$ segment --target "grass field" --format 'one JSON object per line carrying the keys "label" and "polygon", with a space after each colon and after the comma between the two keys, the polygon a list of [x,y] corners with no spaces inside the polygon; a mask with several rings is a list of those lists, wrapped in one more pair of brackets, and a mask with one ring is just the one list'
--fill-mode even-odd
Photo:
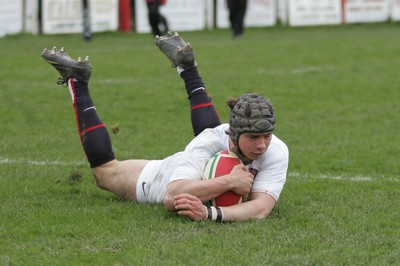
{"label": "grass field", "polygon": [[371,24],[328,27],[296,28],[281,27],[248,29],[243,39],[231,40],[229,30],[181,33],[192,44],[196,52],[199,69],[223,121],[227,121],[228,111],[224,104],[227,96],[238,96],[246,92],[257,92],[270,98],[277,111],[277,135],[287,143],[290,149],[290,164],[287,182],[279,202],[267,220],[220,224],[209,222],[196,223],[165,212],[162,206],[137,204],[120,200],[111,194],[97,188],[79,142],[73,110],[67,89],[56,85],[57,73],[39,57],[44,47],[65,46],[72,57],[89,55],[94,66],[90,87],[99,114],[108,127],[119,124],[120,132],[111,139],[118,159],[139,158],[159,159],[183,148],[192,137],[187,101],[182,82],[167,60],[155,46],[150,35],[112,33],[95,35],[91,43],[87,43],[78,35],[37,36],[23,35],[0,38],[0,146],[0,265],[400,265],[400,133],[400,44],[399,24]]}

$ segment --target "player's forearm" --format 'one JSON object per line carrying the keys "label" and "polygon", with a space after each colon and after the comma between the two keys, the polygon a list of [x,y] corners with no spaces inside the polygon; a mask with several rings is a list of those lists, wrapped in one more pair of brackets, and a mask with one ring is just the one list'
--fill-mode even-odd
{"label": "player's forearm", "polygon": [[269,213],[266,213],[264,210],[252,208],[249,204],[251,202],[246,202],[234,206],[224,207],[220,207],[221,210],[223,215],[222,221],[225,222],[242,221],[246,221],[252,219],[263,219],[267,217]]}
{"label": "player's forearm", "polygon": [[264,219],[268,217],[275,205],[275,199],[269,195],[262,193],[254,193],[252,200],[246,202],[231,206],[227,207],[220,207],[223,215],[222,221],[225,222],[239,221],[243,221],[253,219]]}
{"label": "player's forearm", "polygon": [[207,180],[178,180],[169,184],[167,188],[166,194],[164,200],[164,205],[168,211],[174,211],[174,197],[179,194],[187,193],[197,197],[203,202],[206,202],[210,200],[215,198],[222,193],[231,189],[231,185],[226,178],[221,177],[217,179]]}

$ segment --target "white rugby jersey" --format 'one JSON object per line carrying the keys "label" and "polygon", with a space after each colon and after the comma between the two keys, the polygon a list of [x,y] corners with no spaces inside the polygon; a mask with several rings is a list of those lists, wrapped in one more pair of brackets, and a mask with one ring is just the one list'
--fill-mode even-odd
{"label": "white rugby jersey", "polygon": [[[225,133],[229,126],[228,124],[223,124],[215,128],[205,130],[195,138],[187,145],[183,154],[183,160],[178,162],[170,178],[169,182],[180,179],[202,179],[204,168],[210,158],[216,153],[222,150],[229,150],[229,136]],[[246,166],[246,167],[255,177],[251,192],[264,192],[269,194],[277,200],[284,186],[286,179],[289,157],[289,152],[286,144],[273,134],[271,142],[266,152],[257,160]]]}
{"label": "white rugby jersey", "polygon": [[[156,160],[149,162],[143,170],[139,178],[137,186],[137,201],[142,202],[162,203],[168,183],[172,182],[176,180],[187,179],[201,180],[206,164],[213,155],[223,150],[229,150],[229,137],[225,132],[229,129],[229,124],[223,124],[215,128],[206,129],[196,137],[188,144],[183,152],[179,152],[162,160]],[[289,152],[286,144],[274,135],[266,152],[261,156],[259,160],[254,161],[246,167],[255,177],[251,192],[265,192],[278,200],[286,180],[289,157]]]}

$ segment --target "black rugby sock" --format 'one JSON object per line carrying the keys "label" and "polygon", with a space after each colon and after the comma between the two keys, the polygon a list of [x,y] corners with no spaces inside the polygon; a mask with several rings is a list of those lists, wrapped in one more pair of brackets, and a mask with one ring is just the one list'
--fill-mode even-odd
{"label": "black rugby sock", "polygon": [[195,136],[201,133],[204,129],[209,128],[213,128],[221,124],[219,115],[212,102],[212,100],[208,93],[196,67],[188,70],[181,71],[180,75],[185,82],[185,86],[190,104],[191,118],[193,131]]}
{"label": "black rugby sock", "polygon": [[91,167],[93,168],[115,159],[110,136],[105,126],[99,118],[95,107],[89,93],[88,86],[81,83],[74,79],[69,79],[68,86],[72,99],[74,109],[80,138],[83,148]]}

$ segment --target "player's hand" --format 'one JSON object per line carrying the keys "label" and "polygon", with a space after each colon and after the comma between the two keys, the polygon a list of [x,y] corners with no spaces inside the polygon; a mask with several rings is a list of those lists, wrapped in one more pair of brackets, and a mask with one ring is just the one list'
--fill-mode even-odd
{"label": "player's hand", "polygon": [[243,201],[247,201],[248,196],[250,192],[252,185],[254,181],[254,175],[249,172],[248,172],[243,164],[239,164],[235,166],[234,166],[230,173],[231,177],[231,180],[233,187],[231,190],[242,196]]}
{"label": "player's hand", "polygon": [[186,216],[190,218],[191,220],[196,221],[200,221],[207,220],[207,209],[205,205],[201,202],[199,198],[190,194],[184,193],[186,194],[180,194],[175,196],[174,198],[174,202],[175,208],[178,212],[179,215]]}

